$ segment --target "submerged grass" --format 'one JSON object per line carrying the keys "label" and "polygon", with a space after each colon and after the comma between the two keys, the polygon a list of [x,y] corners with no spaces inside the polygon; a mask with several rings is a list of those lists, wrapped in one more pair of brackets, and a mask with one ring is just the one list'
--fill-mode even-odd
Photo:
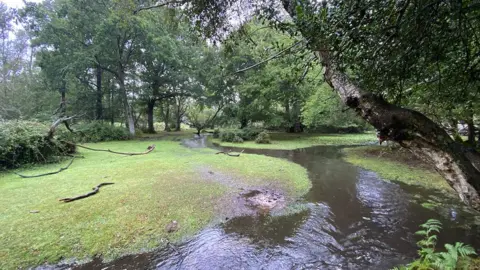
{"label": "submerged grass", "polygon": [[378,146],[365,146],[361,147],[349,148],[344,149],[346,155],[344,159],[353,164],[378,173],[383,178],[387,180],[398,181],[403,182],[409,185],[417,185],[450,193],[454,192],[444,179],[438,173],[408,152],[396,149],[390,149],[386,147]]}
{"label": "submerged grass", "polygon": [[[197,170],[199,165],[236,175],[250,185],[263,185],[269,183],[283,187],[289,195],[297,196],[306,192],[310,186],[306,170],[300,166],[287,161],[264,156],[243,154],[238,159],[222,155],[214,155],[215,151],[208,149],[188,149],[173,141],[159,140],[146,142],[138,141],[98,143],[88,146],[127,152],[142,152],[148,144],[156,143],[157,148],[153,153],[141,156],[123,156],[85,150],[80,152],[85,158],[76,160],[69,169],[59,174],[30,179],[22,179],[10,172],[0,173],[0,208],[2,212],[0,216],[0,269],[16,269],[48,263],[52,264],[69,258],[84,259],[101,256],[108,260],[127,254],[150,250],[162,245],[166,240],[177,241],[192,235],[213,221],[215,214],[215,204],[229,189],[220,183],[203,181]],[[97,195],[70,203],[58,202],[59,198],[75,196],[86,193],[101,182],[114,182],[114,185],[102,187]],[[29,175],[54,171],[64,164],[52,164],[27,169],[21,173]],[[179,230],[172,234],[166,234],[164,227],[173,220],[178,220]]]}
{"label": "submerged grass", "polygon": [[275,132],[269,134],[271,138],[271,144],[258,144],[253,141],[247,141],[243,143],[234,143],[222,142],[218,139],[213,139],[213,142],[226,147],[254,148],[255,149],[273,149],[290,150],[320,145],[356,145],[368,143],[376,140],[375,133],[349,134],[320,134],[304,133],[300,134],[296,133],[287,133]]}

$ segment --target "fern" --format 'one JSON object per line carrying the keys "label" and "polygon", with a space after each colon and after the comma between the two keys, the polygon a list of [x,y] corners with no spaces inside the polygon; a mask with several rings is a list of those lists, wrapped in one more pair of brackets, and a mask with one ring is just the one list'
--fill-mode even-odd
{"label": "fern", "polygon": [[470,262],[469,256],[477,254],[473,247],[460,242],[456,242],[455,245],[449,244],[445,244],[446,252],[436,252],[435,249],[438,238],[436,234],[440,232],[441,228],[441,224],[440,221],[433,219],[429,219],[425,223],[420,225],[421,230],[417,231],[415,234],[424,237],[417,243],[420,248],[418,252],[420,258],[405,266],[400,266],[393,269],[398,270],[444,270],[468,269]]}

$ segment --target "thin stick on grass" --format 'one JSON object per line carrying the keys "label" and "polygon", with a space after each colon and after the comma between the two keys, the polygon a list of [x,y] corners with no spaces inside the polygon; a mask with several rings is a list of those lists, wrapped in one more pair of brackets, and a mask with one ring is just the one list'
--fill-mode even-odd
{"label": "thin stick on grass", "polygon": [[227,152],[222,151],[215,153],[218,154],[223,154],[234,157],[239,157],[241,153],[245,152],[244,151],[243,149],[240,153],[236,154],[232,154],[231,151]]}
{"label": "thin stick on grass", "polygon": [[74,197],[68,198],[59,199],[59,201],[62,201],[66,203],[81,199],[86,198],[93,195],[97,194],[102,186],[115,184],[114,183],[106,182],[107,183],[102,183],[93,188],[93,191],[90,192],[85,194]]}

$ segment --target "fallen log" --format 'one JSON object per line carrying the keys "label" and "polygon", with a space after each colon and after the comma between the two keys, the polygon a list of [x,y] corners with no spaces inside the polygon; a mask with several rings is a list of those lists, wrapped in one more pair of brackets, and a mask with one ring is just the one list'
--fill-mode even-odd
{"label": "fallen log", "polygon": [[30,175],[32,176],[25,175],[18,173],[15,172],[13,173],[23,178],[34,178],[39,177],[56,174],[68,169],[75,159],[75,157],[72,158],[72,159],[66,167],[63,167],[56,171],[52,172],[45,173],[36,175]]}
{"label": "fallen log", "polygon": [[66,203],[81,199],[86,198],[93,195],[97,194],[99,192],[100,188],[101,187],[107,185],[111,185],[115,183],[105,182],[107,183],[102,183],[93,188],[93,191],[90,192],[85,194],[70,198],[67,198],[59,199],[59,201],[62,201]]}
{"label": "fallen log", "polygon": [[77,144],[76,146],[82,148],[93,151],[98,151],[107,152],[115,154],[126,155],[130,156],[139,155],[144,155],[152,152],[155,148],[157,146],[153,145],[148,146],[145,152],[138,153],[122,152],[113,151],[109,149],[101,149],[93,148]]}
{"label": "fallen log", "polygon": [[244,151],[243,149],[240,153],[236,154],[232,154],[231,151],[227,152],[222,151],[215,153],[218,154],[223,154],[234,157],[239,157],[241,153],[245,152]]}

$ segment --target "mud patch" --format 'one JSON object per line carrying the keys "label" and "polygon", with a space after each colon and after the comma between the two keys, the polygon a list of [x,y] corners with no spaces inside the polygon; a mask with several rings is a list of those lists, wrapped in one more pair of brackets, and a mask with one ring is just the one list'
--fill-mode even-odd
{"label": "mud patch", "polygon": [[270,183],[263,186],[252,186],[245,183],[241,177],[220,172],[207,167],[201,167],[196,170],[200,173],[200,178],[203,181],[219,183],[228,187],[231,189],[224,197],[217,202],[216,210],[222,220],[228,220],[234,217],[253,215],[264,215],[284,209],[286,207],[288,199],[284,191],[280,188],[274,186]]}
{"label": "mud patch", "polygon": [[259,190],[255,189],[244,192],[240,194],[245,200],[247,205],[248,206],[255,209],[260,212],[264,213],[268,213],[273,210],[278,210],[282,209],[286,206],[285,197],[284,195],[277,191],[267,190]]}

